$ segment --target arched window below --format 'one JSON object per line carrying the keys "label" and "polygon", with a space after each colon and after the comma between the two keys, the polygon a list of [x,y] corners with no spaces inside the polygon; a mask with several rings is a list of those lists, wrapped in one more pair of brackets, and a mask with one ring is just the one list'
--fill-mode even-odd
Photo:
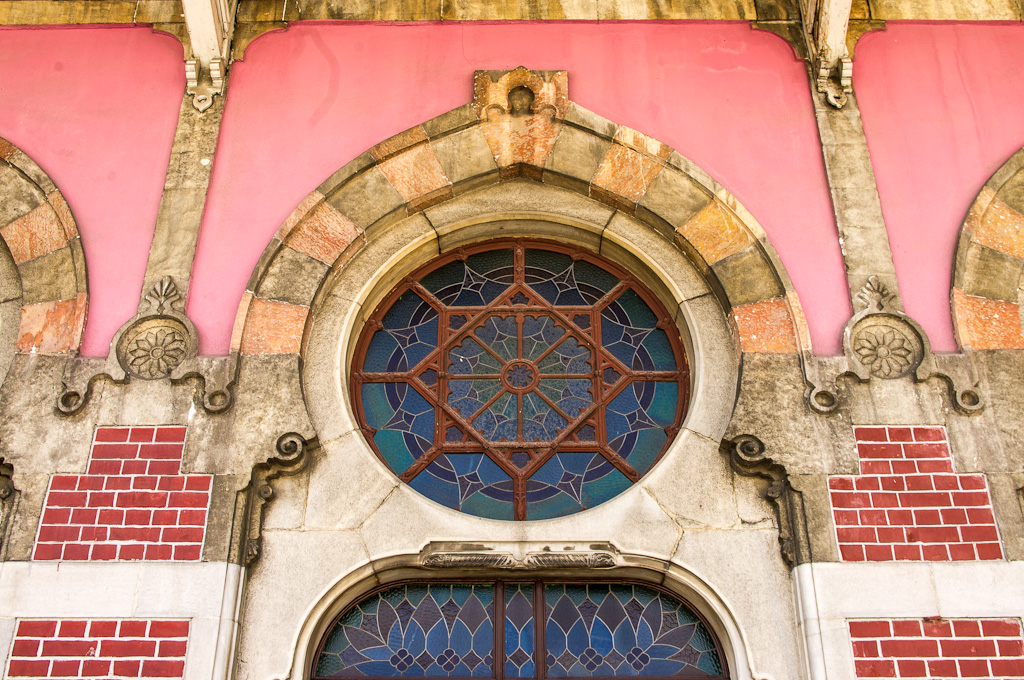
{"label": "arched window below", "polygon": [[441,678],[585,678],[589,679],[634,676],[650,678],[729,678],[721,648],[709,626],[689,606],[665,592],[643,585],[627,583],[511,581],[447,583],[409,583],[380,590],[348,608],[332,624],[317,650],[311,674],[312,679],[358,676]]}

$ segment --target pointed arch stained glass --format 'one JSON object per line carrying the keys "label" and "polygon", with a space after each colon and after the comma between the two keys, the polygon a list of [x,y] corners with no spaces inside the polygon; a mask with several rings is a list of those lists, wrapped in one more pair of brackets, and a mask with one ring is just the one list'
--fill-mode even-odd
{"label": "pointed arch stained glass", "polygon": [[679,427],[688,400],[689,374],[679,335],[667,311],[650,291],[622,268],[594,255],[551,243],[514,240],[488,243],[444,256],[410,276],[389,295],[373,314],[358,344],[352,377],[352,397],[365,434],[380,458],[409,486],[435,501],[462,512],[494,519],[525,520],[555,518],[591,508],[619,494],[645,474],[665,451]]}

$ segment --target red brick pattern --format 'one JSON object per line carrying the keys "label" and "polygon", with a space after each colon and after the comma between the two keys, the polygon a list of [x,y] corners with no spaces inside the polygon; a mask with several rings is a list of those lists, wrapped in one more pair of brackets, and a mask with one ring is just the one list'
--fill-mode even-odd
{"label": "red brick pattern", "polygon": [[994,519],[986,478],[980,474],[955,474],[944,427],[880,427],[855,427],[861,474],[856,477],[833,477],[828,480],[841,557],[845,561],[890,561],[894,560],[943,561],[1002,559],[1003,553]]}
{"label": "red brick pattern", "polygon": [[190,624],[188,620],[155,620],[123,619],[119,620],[20,620],[9,659],[6,678],[59,678],[183,678],[185,659]]}
{"label": "red brick pattern", "polygon": [[1019,619],[897,619],[893,620],[850,620],[849,627],[858,678],[1024,678],[1024,643]]}
{"label": "red brick pattern", "polygon": [[134,427],[130,428],[97,428],[87,471],[84,475],[56,475],[51,478],[35,548],[34,560],[174,560],[197,561],[201,556],[211,492],[212,475],[180,475],[186,427]]}

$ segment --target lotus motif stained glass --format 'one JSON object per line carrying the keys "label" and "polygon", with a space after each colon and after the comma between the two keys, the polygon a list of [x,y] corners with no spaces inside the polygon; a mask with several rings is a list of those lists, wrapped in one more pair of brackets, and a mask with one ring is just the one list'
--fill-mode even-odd
{"label": "lotus motif stained glass", "polygon": [[358,344],[352,380],[353,399],[365,433],[380,457],[401,479],[432,500],[466,513],[494,519],[517,520],[554,518],[591,508],[613,497],[637,481],[660,457],[678,429],[688,398],[688,370],[672,318],[651,293],[624,270],[596,256],[549,243],[503,241],[463,250],[439,259],[408,278],[377,308]]}
{"label": "lotus motif stained glass", "polygon": [[394,587],[367,598],[340,616],[322,642],[313,668],[313,678],[356,676],[446,678],[550,678],[585,679],[618,677],[727,679],[718,641],[705,622],[685,604],[670,595],[644,586],[620,583],[497,582],[485,584],[416,584]]}

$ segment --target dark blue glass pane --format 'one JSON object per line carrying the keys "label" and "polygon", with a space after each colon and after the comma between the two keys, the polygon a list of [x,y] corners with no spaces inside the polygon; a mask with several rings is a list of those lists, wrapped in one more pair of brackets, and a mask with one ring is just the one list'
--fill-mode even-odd
{"label": "dark blue glass pane", "polygon": [[655,676],[689,675],[721,672],[721,665],[711,634],[680,601],[640,586],[614,584],[579,586],[545,585],[547,672],[548,677]]}
{"label": "dark blue glass pane", "polygon": [[414,389],[406,383],[369,383],[362,386],[363,411],[367,425],[375,429],[374,442],[391,469],[400,474],[433,445],[435,408]]}
{"label": "dark blue glass pane", "polygon": [[448,507],[479,516],[495,519],[514,519],[514,496],[512,482],[506,473],[485,455],[477,453],[465,454],[440,454],[409,483],[411,487],[431,499]]}
{"label": "dark blue glass pane", "polygon": [[504,671],[506,677],[531,678],[535,676],[535,624],[533,602],[533,584],[506,584],[505,589],[505,612],[504,645],[505,658]]}
{"label": "dark blue glass pane", "polygon": [[411,369],[438,346],[438,313],[419,296],[410,291],[399,297],[381,320],[383,329],[375,333],[368,347],[363,370],[369,372],[402,372]]}
{"label": "dark blue glass pane", "polygon": [[574,337],[569,337],[558,345],[554,350],[538,363],[538,368],[542,374],[583,374],[592,372],[591,351],[583,345]]}
{"label": "dark blue glass pane", "polygon": [[329,634],[315,668],[316,675],[331,677],[360,676],[395,677],[492,677],[493,631],[493,587],[489,585],[411,585],[392,589],[364,600],[344,616]]}
{"label": "dark blue glass pane", "polygon": [[555,343],[565,336],[565,331],[555,325],[554,320],[550,317],[540,316],[536,317],[528,316],[523,318],[522,341],[522,358],[530,360],[536,360]]}

